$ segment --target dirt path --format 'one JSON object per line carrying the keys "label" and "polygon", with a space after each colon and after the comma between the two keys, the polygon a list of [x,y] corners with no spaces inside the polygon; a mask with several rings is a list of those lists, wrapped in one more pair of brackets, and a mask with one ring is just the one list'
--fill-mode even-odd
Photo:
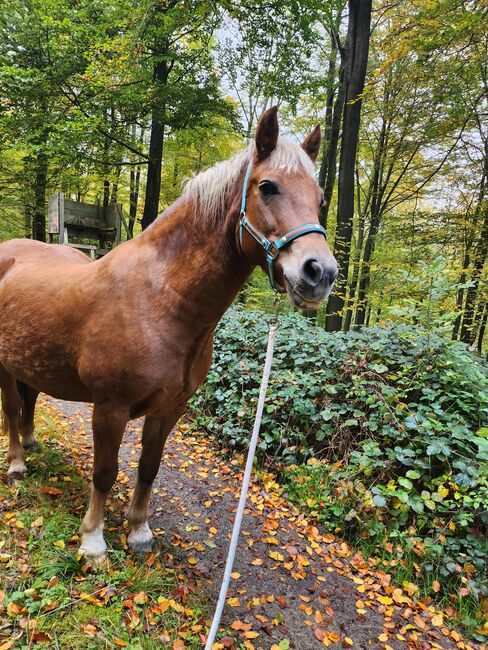
{"label": "dirt path", "polygon": [[[390,577],[374,568],[331,535],[322,535],[282,495],[272,476],[261,476],[251,489],[221,629],[234,629],[249,650],[287,648],[287,644],[273,646],[288,638],[290,649],[311,650],[330,646],[362,649],[447,648],[475,649],[445,627],[441,616],[428,604],[415,600],[405,591],[390,586]],[[195,587],[207,600],[209,614],[213,613],[222,577],[243,469],[238,460],[228,463],[211,444],[189,432],[188,426],[183,424],[170,435],[159,474],[154,486],[150,522],[158,543],[170,548],[174,564],[187,580],[191,588]],[[122,445],[119,481],[114,488],[107,516],[107,527],[120,526],[127,513],[125,487],[133,488],[140,446],[141,420],[129,423]],[[84,405],[46,399],[46,403],[55,406],[68,420],[75,436],[76,452],[73,456],[78,467],[89,476],[91,469],[91,409]]]}

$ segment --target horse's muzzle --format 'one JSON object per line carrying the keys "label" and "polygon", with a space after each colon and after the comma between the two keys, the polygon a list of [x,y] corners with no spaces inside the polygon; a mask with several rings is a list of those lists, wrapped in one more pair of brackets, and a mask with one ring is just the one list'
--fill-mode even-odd
{"label": "horse's muzzle", "polygon": [[328,296],[338,275],[338,270],[337,265],[334,259],[321,259],[312,257],[305,260],[301,265],[299,269],[299,276],[293,281],[292,277],[285,276],[287,287],[287,291],[293,303],[299,307],[306,307],[317,308],[324,298]]}

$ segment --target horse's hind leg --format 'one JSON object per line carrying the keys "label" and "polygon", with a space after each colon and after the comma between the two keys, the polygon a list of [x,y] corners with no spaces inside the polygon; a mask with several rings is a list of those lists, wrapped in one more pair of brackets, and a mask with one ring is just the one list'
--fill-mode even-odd
{"label": "horse's hind leg", "polygon": [[118,473],[118,453],[124,430],[129,417],[128,412],[112,405],[102,404],[94,404],[92,424],[94,443],[94,464],[92,492],[89,506],[80,530],[82,536],[80,548],[80,553],[103,560],[107,548],[103,535],[105,505],[108,494],[114,483]]}
{"label": "horse's hind leg", "polygon": [[22,404],[20,420],[20,432],[24,449],[36,448],[38,444],[34,437],[34,415],[36,403],[39,392],[36,390],[25,384],[18,384],[19,391],[22,399]]}
{"label": "horse's hind leg", "polygon": [[7,473],[7,480],[10,482],[17,480],[22,479],[27,470],[24,460],[24,452],[20,442],[19,431],[19,424],[21,405],[21,398],[18,391],[16,379],[8,374],[2,366],[0,366],[0,376],[2,404],[2,419],[9,435],[9,445],[7,457],[9,463],[9,467]]}
{"label": "horse's hind leg", "polygon": [[142,450],[139,462],[137,481],[133,497],[129,508],[128,517],[130,532],[128,539],[129,547],[136,551],[144,552],[149,549],[152,541],[153,535],[148,523],[148,513],[152,484],[158,472],[164,447],[168,434],[183,412],[184,406],[180,410],[164,418],[146,416],[143,429],[142,440]]}

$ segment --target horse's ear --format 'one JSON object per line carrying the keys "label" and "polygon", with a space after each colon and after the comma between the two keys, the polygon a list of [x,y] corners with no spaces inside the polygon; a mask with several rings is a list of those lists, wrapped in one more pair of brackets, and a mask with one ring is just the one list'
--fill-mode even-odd
{"label": "horse's ear", "polygon": [[262,160],[268,157],[276,147],[279,133],[279,127],[277,115],[278,109],[275,105],[264,112],[259,121],[256,132],[256,148],[258,160]]}
{"label": "horse's ear", "polygon": [[321,138],[321,132],[320,125],[317,125],[311,133],[306,137],[301,146],[309,156],[314,163],[316,159],[320,150]]}

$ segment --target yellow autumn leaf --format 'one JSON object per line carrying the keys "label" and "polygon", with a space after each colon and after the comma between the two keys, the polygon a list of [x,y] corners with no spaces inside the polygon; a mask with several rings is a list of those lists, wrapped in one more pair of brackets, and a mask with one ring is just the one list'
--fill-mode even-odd
{"label": "yellow autumn leaf", "polygon": [[280,553],[276,551],[270,551],[269,554],[268,554],[271,559],[278,561],[282,561],[284,560],[284,556]]}

